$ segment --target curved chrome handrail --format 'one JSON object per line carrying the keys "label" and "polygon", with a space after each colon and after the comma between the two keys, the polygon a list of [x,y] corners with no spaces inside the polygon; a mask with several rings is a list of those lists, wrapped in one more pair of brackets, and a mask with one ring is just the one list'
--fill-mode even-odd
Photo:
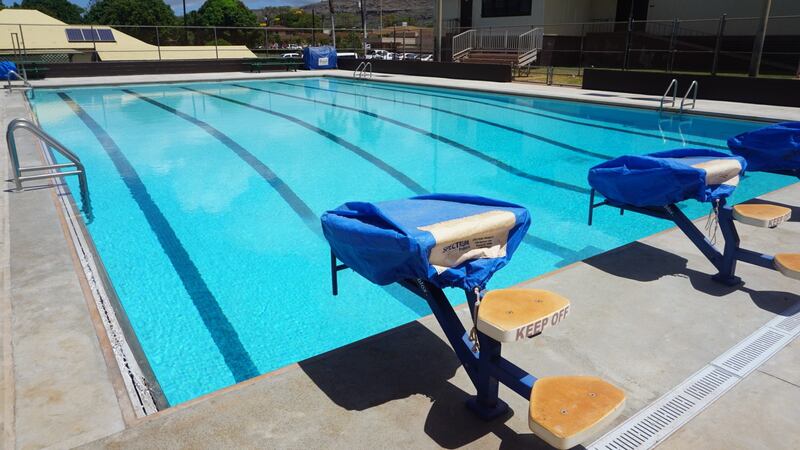
{"label": "curved chrome handrail", "polygon": [[19,80],[23,81],[24,86],[32,89],[33,87],[27,79],[19,74],[15,71],[10,69],[7,73],[7,84],[6,89],[11,90],[12,87],[11,82],[11,74],[15,75]]}
{"label": "curved chrome handrail", "polygon": [[359,72],[365,67],[367,63],[364,61],[362,61],[353,72],[353,77],[354,79],[359,78]]}
{"label": "curved chrome handrail", "polygon": [[[9,122],[6,132],[6,138],[16,191],[22,190],[22,181],[69,176],[67,175],[77,175],[79,179],[80,193],[84,211],[90,218],[91,209],[85,168],[79,157],[28,119],[17,118]],[[70,163],[23,167],[20,164],[14,133],[17,129],[25,129],[40,139],[50,147],[57,151],[70,161]],[[74,166],[74,171],[61,172],[55,171],[42,174],[23,176],[24,172],[47,170],[55,170]]]}
{"label": "curved chrome handrail", "polygon": [[685,103],[690,93],[694,92],[692,100],[691,109],[695,108],[697,96],[698,95],[699,83],[695,80],[693,80],[689,88],[686,93],[683,97],[680,106],[679,112],[683,112]]}
{"label": "curved chrome handrail", "polygon": [[677,79],[672,79],[666,90],[662,96],[660,101],[659,110],[663,110],[663,105],[666,98],[670,90],[672,90],[672,99],[671,106],[674,108],[677,94],[678,84]]}

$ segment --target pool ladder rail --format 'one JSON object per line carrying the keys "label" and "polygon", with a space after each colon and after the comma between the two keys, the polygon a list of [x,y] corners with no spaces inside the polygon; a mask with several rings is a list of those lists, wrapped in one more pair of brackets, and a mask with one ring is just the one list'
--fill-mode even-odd
{"label": "pool ladder rail", "polygon": [[362,61],[355,70],[353,74],[353,79],[372,79],[373,73],[372,66],[371,62],[366,61]]}
{"label": "pool ladder rail", "polygon": [[23,81],[23,88],[28,89],[33,89],[33,87],[28,80],[26,76],[21,75],[15,71],[9,70],[7,74],[7,83],[5,87],[6,90],[11,91],[13,87],[11,83],[12,79],[11,75],[13,74],[17,79]]}
{"label": "pool ladder rail", "polygon": [[691,106],[691,110],[695,108],[697,97],[699,83],[695,80],[693,80],[689,88],[686,93],[683,97],[680,106],[679,112],[683,112],[686,100],[692,92],[693,94]]}
{"label": "pool ladder rail", "polygon": [[[26,119],[18,118],[12,120],[7,127],[6,138],[12,170],[13,179],[16,191],[22,191],[24,181],[57,178],[74,175],[78,176],[80,188],[80,194],[84,212],[89,220],[91,220],[91,209],[85,168],[79,157],[31,121]],[[71,162],[68,163],[39,165],[37,166],[21,167],[16,144],[15,133],[17,129],[25,129],[45,143],[48,147],[55,150]],[[28,172],[40,172],[47,171],[49,172],[30,175],[23,175]],[[68,168],[74,168],[74,170],[66,171],[59,171]]]}
{"label": "pool ladder rail", "polygon": [[[685,94],[682,98],[679,108],[679,113],[682,113],[687,105],[687,100],[692,93],[691,109],[695,109],[699,86],[698,80],[693,80]],[[677,96],[678,84],[677,79],[672,79],[666,90],[660,100],[659,107],[659,111],[663,111],[665,102],[666,102],[670,93],[672,98],[670,104],[674,109]]]}

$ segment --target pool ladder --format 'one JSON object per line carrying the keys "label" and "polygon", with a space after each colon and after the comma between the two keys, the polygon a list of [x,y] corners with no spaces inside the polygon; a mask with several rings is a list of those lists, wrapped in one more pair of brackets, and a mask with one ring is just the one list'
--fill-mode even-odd
{"label": "pool ladder", "polygon": [[362,61],[355,70],[353,74],[353,79],[372,79],[373,74],[371,62]]}
{"label": "pool ladder", "polygon": [[[24,181],[43,179],[58,178],[77,174],[79,180],[80,194],[84,212],[90,218],[91,212],[85,168],[79,157],[32,122],[26,119],[18,118],[12,120],[7,127],[6,138],[12,170],[13,179],[16,191],[22,191]],[[48,164],[37,166],[21,167],[14,134],[17,129],[25,129],[45,143],[48,147],[55,150],[71,162],[68,163],[56,164]],[[31,175],[22,175],[27,172],[39,172],[47,171],[49,172]],[[66,168],[74,168],[74,170],[62,172],[58,170]]]}
{"label": "pool ladder", "polygon": [[[685,94],[682,98],[679,109],[679,113],[683,113],[687,100],[691,94],[693,94],[691,102],[691,109],[695,109],[698,92],[699,84],[697,80],[693,80]],[[674,107],[675,105],[677,95],[678,83],[677,79],[672,79],[666,90],[660,100],[659,111],[663,110],[665,101],[666,101],[670,93],[672,98],[670,106]]]}

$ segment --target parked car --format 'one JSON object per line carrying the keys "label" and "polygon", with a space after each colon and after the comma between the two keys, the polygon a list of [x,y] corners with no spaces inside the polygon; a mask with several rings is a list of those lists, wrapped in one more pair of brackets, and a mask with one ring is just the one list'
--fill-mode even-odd
{"label": "parked car", "polygon": [[372,50],[367,54],[366,58],[369,59],[382,59],[380,60],[391,59],[387,56],[391,53],[386,50],[378,49],[374,50]]}
{"label": "parked car", "polygon": [[280,56],[283,58],[301,58],[301,55],[298,53],[292,52],[294,53],[285,53]]}
{"label": "parked car", "polygon": [[337,52],[337,57],[342,58],[354,58],[358,57],[357,53],[353,52]]}
{"label": "parked car", "polygon": [[433,61],[433,56],[432,54],[428,54],[420,57],[420,61],[424,61],[428,62]]}
{"label": "parked car", "polygon": [[403,53],[400,59],[405,60],[417,60],[419,59],[419,55],[415,53]]}

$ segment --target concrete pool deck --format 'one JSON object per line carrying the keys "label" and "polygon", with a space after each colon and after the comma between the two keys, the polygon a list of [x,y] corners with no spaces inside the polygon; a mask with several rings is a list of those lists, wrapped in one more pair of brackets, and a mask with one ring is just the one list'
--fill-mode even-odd
{"label": "concrete pool deck", "polygon": [[[214,447],[457,448],[546,448],[528,431],[526,415],[527,401],[504,389],[500,394],[517,413],[486,424],[474,418],[462,405],[473,390],[433,318],[429,317],[144,418],[136,418],[92,301],[87,299],[82,270],[76,263],[57,210],[54,189],[32,188],[20,193],[3,191],[0,200],[2,317],[3,371],[0,375],[3,433],[2,448],[132,447],[139,448]],[[678,230],[670,230],[522,284],[556,291],[571,299],[574,311],[568,321],[529,343],[506,346],[505,356],[536,375],[589,374],[603,377],[625,389],[629,400],[618,423],[644,407],[774,317],[800,302],[800,281],[742,263],[738,268],[747,285],[738,289],[724,288],[710,281],[711,266]],[[799,448],[800,438],[796,425],[800,416],[800,344],[795,340],[661,445],[665,448]],[[743,243],[766,252],[800,250],[800,210],[794,209],[795,220],[774,230],[740,227]],[[91,84],[265,78],[275,74],[201,74],[172,76],[107,77],[81,80]],[[800,118],[798,109],[699,101],[697,110],[728,115],[740,111],[775,119]],[[29,115],[21,94],[0,93],[3,130],[10,119]],[[41,157],[39,143],[20,132],[18,142],[24,162]],[[800,183],[762,197],[779,203],[798,204]],[[389,76],[389,80],[467,87],[480,82]],[[575,96],[585,95],[576,89],[494,83],[531,95],[563,89]],[[652,105],[652,100],[622,99],[630,106]],[[8,174],[7,150],[2,142],[2,168]],[[346,295],[348,275],[342,275],[342,295]],[[610,213],[597,220],[623,220]],[[350,76],[350,72],[332,71],[328,75]],[[467,320],[467,310],[459,309],[463,320]]]}

